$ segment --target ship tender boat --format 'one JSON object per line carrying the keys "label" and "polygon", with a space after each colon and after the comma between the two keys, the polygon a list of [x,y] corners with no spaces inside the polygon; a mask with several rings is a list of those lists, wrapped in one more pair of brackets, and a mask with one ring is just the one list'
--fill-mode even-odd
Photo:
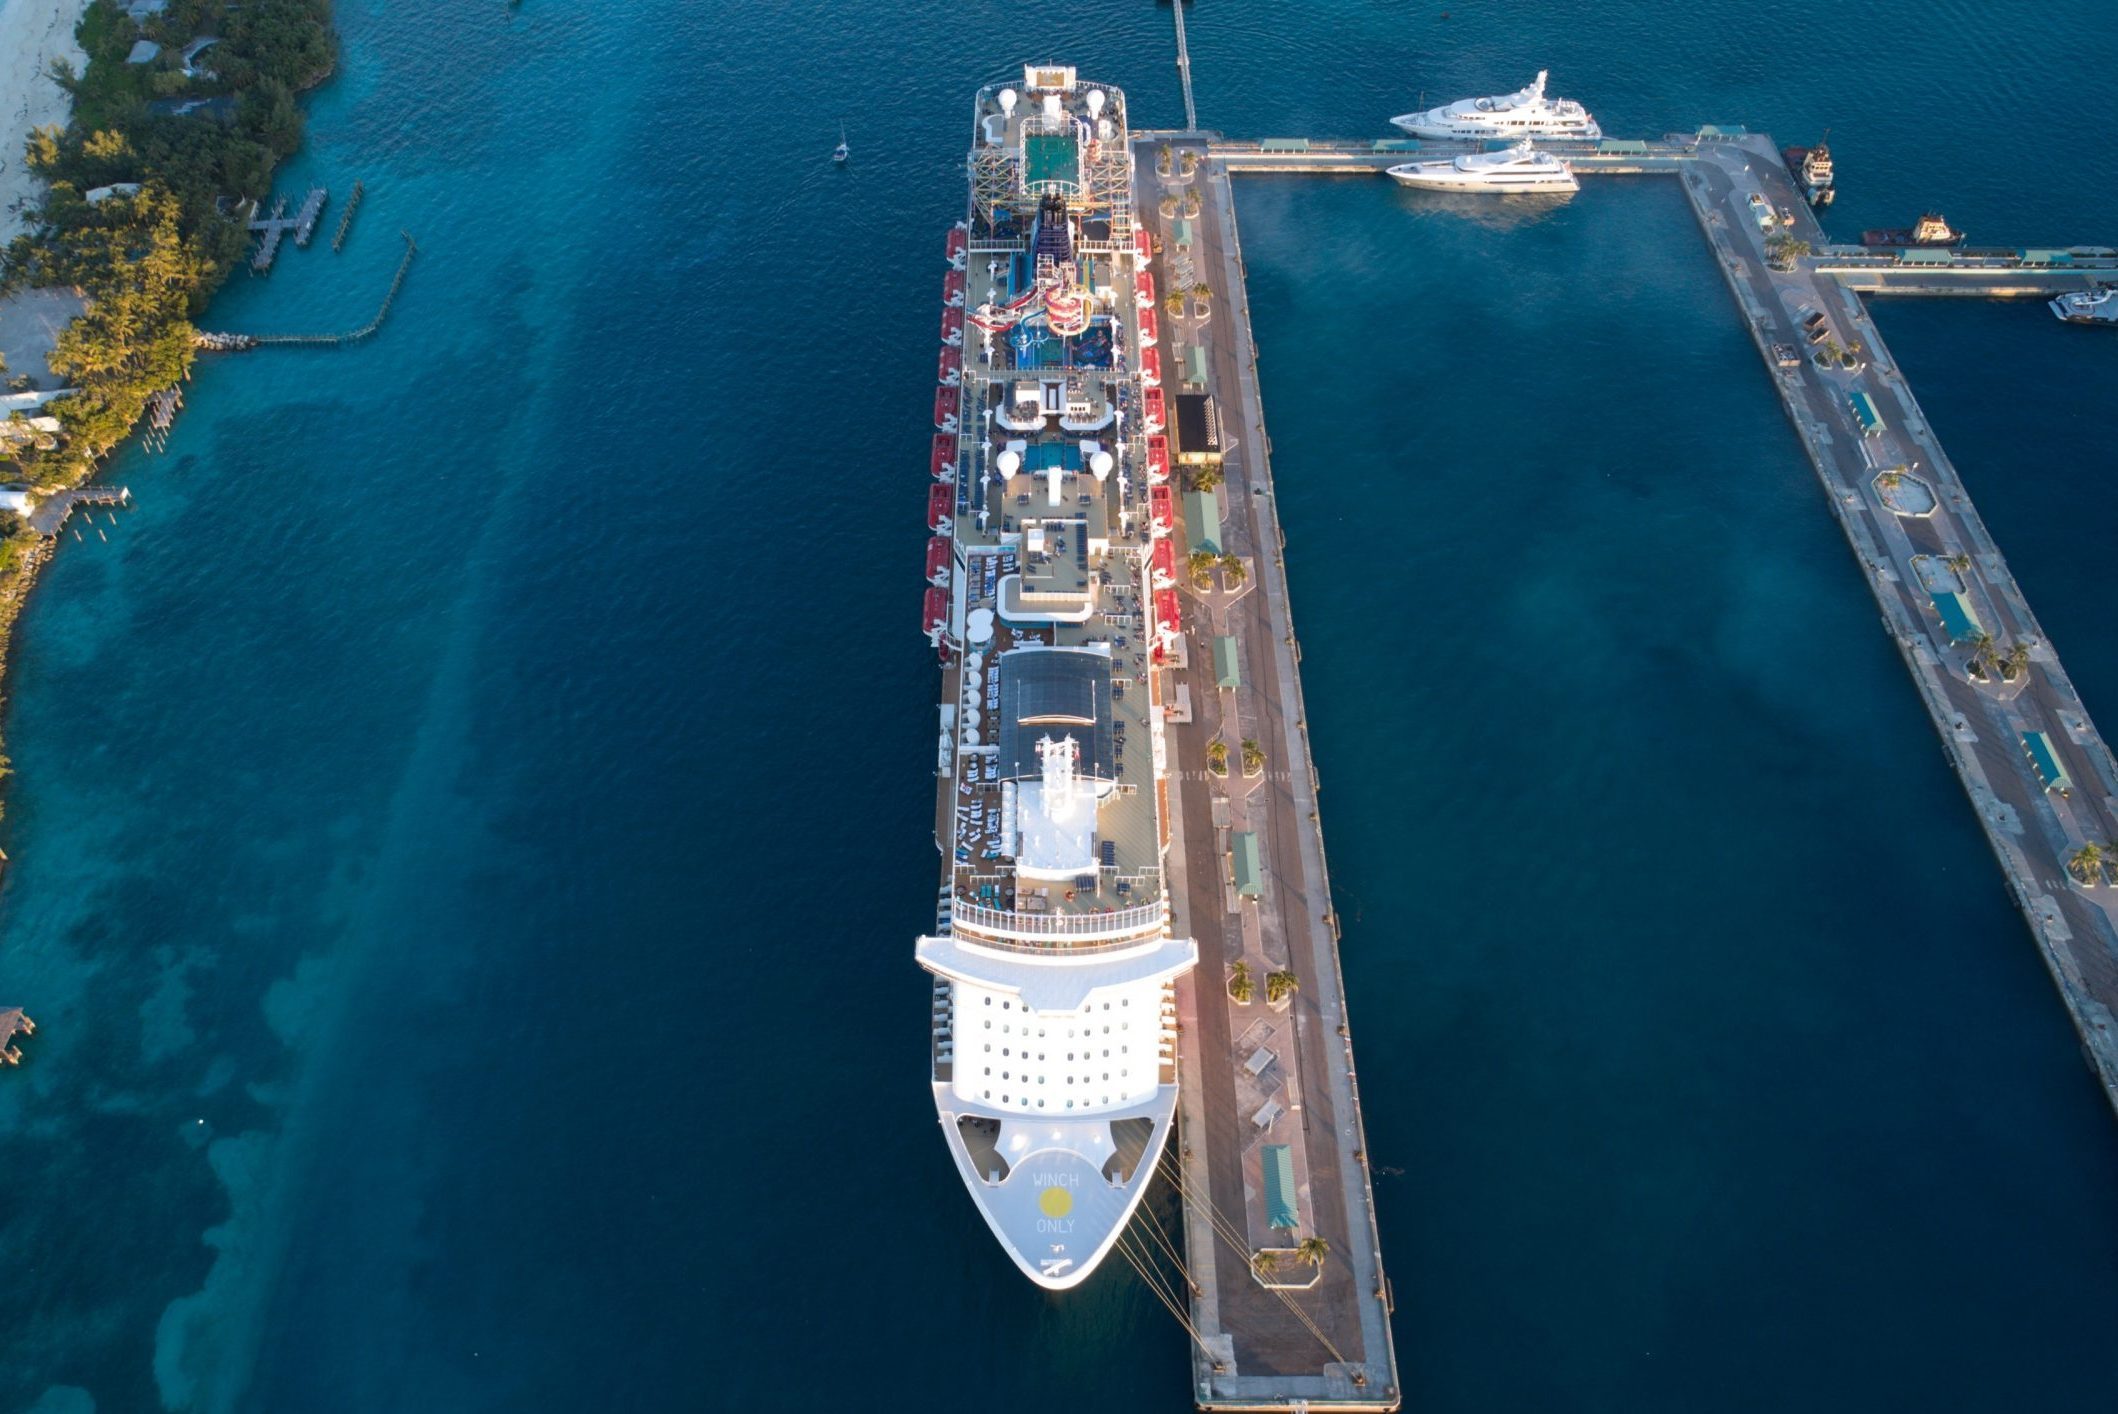
{"label": "ship tender boat", "polygon": [[1814,207],[1819,208],[1830,205],[1835,198],[1833,162],[1827,143],[1821,141],[1814,147],[1791,146],[1782,150],[1782,157],[1801,189],[1805,199]]}
{"label": "ship tender boat", "polygon": [[1502,194],[1566,194],[1578,190],[1579,183],[1569,163],[1536,148],[1526,139],[1500,152],[1468,154],[1445,160],[1409,163],[1388,168],[1388,174],[1402,185],[1426,190]]}
{"label": "ship tender boat", "polygon": [[1389,121],[1412,136],[1429,139],[1545,138],[1595,140],[1603,136],[1600,127],[1579,102],[1546,97],[1547,71],[1540,71],[1531,85],[1513,94],[1462,100],[1423,112],[1401,115]]}
{"label": "ship tender boat", "polygon": [[1961,245],[1965,238],[1963,233],[1953,230],[1938,212],[1923,213],[1913,228],[1870,229],[1863,232],[1862,244],[1870,248],[1951,247]]}
{"label": "ship tender boat", "polygon": [[2064,293],[2050,301],[2048,306],[2057,318],[2066,323],[2118,325],[2118,288],[2102,286],[2092,291],[2075,291]]}
{"label": "ship tender boat", "polygon": [[929,1074],[944,1144],[977,1208],[1012,1261],[1038,1286],[1061,1290],[1081,1283],[1109,1253],[1148,1188],[1173,1124],[1177,1095],[1175,981],[1196,963],[1195,943],[1174,935],[1165,869],[1165,744],[1159,668],[1183,632],[1169,546],[1169,461],[1160,390],[1144,383],[1142,327],[1154,314],[1150,240],[1133,222],[1126,100],[1120,89],[1080,80],[1071,66],[1028,66],[1018,86],[988,86],[975,98],[968,220],[949,238],[943,302],[962,318],[960,359],[944,358],[929,476],[924,630],[941,660],[936,838],[942,858],[935,928],[915,944],[916,962],[934,976]]}

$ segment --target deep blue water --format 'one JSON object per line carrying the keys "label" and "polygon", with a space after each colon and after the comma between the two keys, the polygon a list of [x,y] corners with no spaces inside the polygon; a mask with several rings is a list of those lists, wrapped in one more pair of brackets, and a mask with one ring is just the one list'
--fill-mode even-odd
{"label": "deep blue water", "polygon": [[[27,1066],[0,1079],[0,1410],[1184,1409],[1185,1339],[1122,1267],[1058,1301],[1021,1282],[955,1187],[920,1080],[922,983],[908,948],[931,910],[930,659],[913,628],[941,231],[959,211],[968,95],[1024,58],[1062,57],[1131,89],[1137,119],[1179,120],[1166,7],[653,5],[395,6],[343,0],[344,72],[312,101],[311,147],[286,175],[370,188],[347,253],[293,252],[270,281],[235,281],[208,322],[253,330],[358,324],[413,230],[425,251],[383,336],[342,355],[261,354],[203,365],[167,455],[119,460],[141,506],[63,552],[24,622],[12,704],[0,993],[44,1022]],[[1240,204],[1363,1075],[1384,1239],[1409,1406],[1435,1410],[2101,1407],[2118,1304],[2118,1133],[1676,190],[1601,182],[1543,221],[1444,217],[1381,182],[1253,180]],[[1417,99],[1511,88],[1543,65],[1619,134],[1743,120],[1796,140],[1832,128],[1845,233],[1938,205],[1979,240],[2118,242],[2118,154],[2024,126],[2055,88],[2107,109],[2118,20],[2101,4],[1804,4],[1502,5],[1476,11],[1220,0],[1190,12],[1201,119],[1239,134],[1369,133]],[[2108,396],[2118,345],[2021,305],[1887,305],[1882,323],[2092,708],[2118,715],[2108,584]],[[856,159],[829,167],[842,118]]]}

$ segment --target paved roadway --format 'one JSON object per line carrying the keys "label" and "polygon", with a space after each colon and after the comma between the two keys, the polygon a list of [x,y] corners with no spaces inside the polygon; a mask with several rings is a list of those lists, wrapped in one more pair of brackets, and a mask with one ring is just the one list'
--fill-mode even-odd
{"label": "paved roadway", "polygon": [[[1263,960],[1290,964],[1302,984],[1290,1012],[1297,1046],[1283,1057],[1296,1097],[1275,1141],[1297,1138],[1307,1178],[1302,1230],[1323,1234],[1333,1249],[1316,1288],[1290,1294],[1342,1361],[1282,1301],[1253,1281],[1243,1256],[1216,1239],[1196,1204],[1187,1203],[1187,1251],[1204,1292],[1194,1303],[1195,1322],[1223,1354],[1224,1371],[1199,1358],[1197,1397],[1201,1407],[1396,1407],[1398,1392],[1367,1171],[1350,1156],[1364,1149],[1333,924],[1282,569],[1228,176],[1217,163],[1202,163],[1195,179],[1205,197],[1194,254],[1198,273],[1215,291],[1206,342],[1231,454],[1224,491],[1226,547],[1253,567],[1245,593],[1185,596],[1194,725],[1173,729],[1174,809],[1182,839],[1172,850],[1181,924],[1198,943],[1200,962],[1185,1000],[1183,1160],[1189,1183],[1204,1183],[1215,1211],[1260,1235],[1262,1194],[1245,1188],[1244,1155],[1259,1139],[1238,1091],[1236,1040],[1266,1009],[1234,1006],[1220,983],[1230,963],[1247,951],[1241,915],[1228,913],[1213,819],[1214,796],[1233,790],[1259,839],[1266,882],[1247,950],[1262,990]],[[1227,783],[1208,776],[1203,753],[1230,698],[1241,720],[1228,738],[1256,737],[1268,755],[1266,775],[1246,796],[1238,772]],[[1209,644],[1212,632],[1233,633],[1240,642],[1244,688],[1224,697],[1215,684]],[[1161,234],[1152,147],[1141,147],[1137,211]],[[1163,319],[1166,384],[1178,382],[1174,321]]]}
{"label": "paved roadway", "polygon": [[[1746,199],[1754,191],[1797,216],[1798,235],[1821,247],[1823,236],[1765,139],[1752,145],[1707,145],[1682,179],[1762,350],[1781,342],[1808,351],[1796,327],[1804,307],[1824,311],[1838,341],[1864,345],[1864,365],[1857,373],[1821,372],[1806,358],[1796,371],[1775,370],[1775,381],[1935,722],[2114,1107],[2118,1107],[2118,926],[2114,926],[2114,888],[2084,891],[2069,883],[2063,862],[2081,843],[2118,840],[2118,768],[1857,295],[1812,267],[1777,273],[1770,268]],[[1968,649],[1950,644],[1908,562],[1915,553],[1945,558],[1960,553],[1970,557],[1969,590],[1978,618],[2002,651],[2018,641],[2031,649],[2026,683],[1988,688],[1968,680]],[[1939,507],[1927,518],[1902,518],[1884,508],[1872,483],[1875,467],[1907,464],[1938,493]],[[2075,786],[2069,797],[2046,791],[2020,746],[2022,732],[2045,730]],[[1868,393],[1888,425],[1882,436],[1862,438],[1846,400],[1854,388]]]}

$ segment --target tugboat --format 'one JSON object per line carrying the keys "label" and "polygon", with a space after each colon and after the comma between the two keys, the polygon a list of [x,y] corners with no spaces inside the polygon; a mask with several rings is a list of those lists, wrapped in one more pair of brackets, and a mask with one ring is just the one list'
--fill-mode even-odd
{"label": "tugboat", "polygon": [[1951,228],[1938,212],[1923,213],[1913,228],[1872,229],[1863,232],[1862,245],[1873,248],[1892,248],[1919,247],[1942,248],[1960,246],[1965,238],[1962,233]]}
{"label": "tugboat", "polygon": [[1830,205],[1835,198],[1833,165],[1828,144],[1828,130],[1825,137],[1813,147],[1789,147],[1782,150],[1782,156],[1791,173],[1795,176],[1807,201],[1816,209]]}

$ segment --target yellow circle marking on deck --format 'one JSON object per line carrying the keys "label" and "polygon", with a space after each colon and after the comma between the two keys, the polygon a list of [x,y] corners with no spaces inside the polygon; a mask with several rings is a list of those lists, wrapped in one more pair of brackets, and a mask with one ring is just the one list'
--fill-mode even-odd
{"label": "yellow circle marking on deck", "polygon": [[1053,1186],[1042,1189],[1039,1199],[1039,1205],[1042,1212],[1046,1217],[1059,1218],[1067,1216],[1072,1208],[1071,1192],[1063,1187]]}

